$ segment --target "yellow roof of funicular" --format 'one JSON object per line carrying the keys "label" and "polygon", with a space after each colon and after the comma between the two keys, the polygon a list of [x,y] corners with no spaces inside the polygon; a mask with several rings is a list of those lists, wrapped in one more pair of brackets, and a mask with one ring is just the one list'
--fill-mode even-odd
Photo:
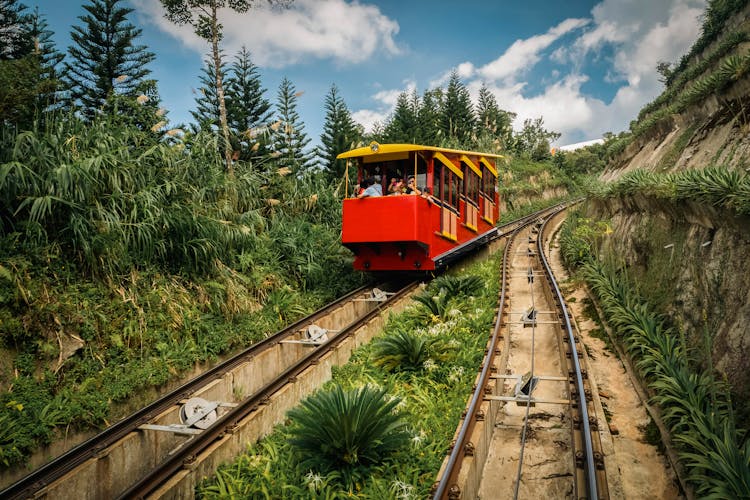
{"label": "yellow roof of funicular", "polygon": [[[416,151],[428,151],[453,154],[495,158],[504,158],[504,155],[459,150],[411,144],[383,144],[372,143],[371,145],[354,149],[343,153],[337,156],[338,159],[356,158],[361,157],[376,157],[381,155],[399,153],[406,153]],[[374,158],[367,162],[378,161]],[[372,147],[377,144],[377,149]]]}

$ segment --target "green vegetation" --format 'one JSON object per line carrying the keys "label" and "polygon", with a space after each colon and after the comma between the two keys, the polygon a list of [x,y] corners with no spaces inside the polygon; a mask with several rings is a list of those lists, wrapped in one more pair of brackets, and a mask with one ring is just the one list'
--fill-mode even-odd
{"label": "green vegetation", "polygon": [[346,391],[337,383],[329,389],[316,392],[287,414],[292,422],[289,442],[299,455],[301,467],[328,473],[335,471],[343,475],[347,486],[353,486],[352,474],[359,469],[364,471],[371,465],[381,463],[388,456],[408,443],[410,436],[406,428],[406,423],[395,410],[401,401],[397,398],[388,398],[386,389],[366,386]]}
{"label": "green vegetation", "polygon": [[[661,127],[665,130],[671,129],[674,115],[685,111],[688,107],[702,102],[712,95],[719,97],[719,103],[728,114],[733,112],[731,103],[722,101],[721,97],[733,83],[745,77],[750,70],[750,52],[738,53],[738,47],[749,39],[750,35],[745,31],[727,31],[725,24],[734,15],[741,11],[748,4],[747,0],[714,0],[709,2],[705,12],[701,36],[693,45],[690,52],[683,57],[674,69],[670,69],[670,63],[660,63],[658,70],[663,76],[667,87],[664,92],[640,111],[637,119],[631,122],[630,131],[611,138],[606,143],[610,153],[609,158],[615,158],[635,139],[646,136]],[[744,104],[740,103],[740,118],[744,125],[748,121],[744,111]],[[670,163],[668,158],[661,167],[668,168]],[[708,52],[704,52],[714,43],[716,45]]]}
{"label": "green vegetation", "polygon": [[750,175],[739,170],[716,166],[699,170],[695,169],[666,174],[656,173],[640,169],[629,172],[616,181],[609,183],[590,186],[590,197],[601,198],[631,196],[636,194],[675,202],[689,201],[730,210],[739,214],[750,214]]}
{"label": "green vegetation", "polygon": [[688,350],[680,333],[667,325],[665,319],[635,291],[635,287],[624,272],[593,258],[594,248],[585,256],[580,256],[580,250],[590,245],[590,229],[579,230],[581,219],[570,219],[561,239],[561,246],[567,261],[577,263],[582,275],[597,297],[605,314],[606,320],[615,332],[617,339],[624,347],[639,373],[652,392],[654,401],[662,408],[662,415],[687,471],[687,479],[694,484],[699,495],[716,498],[742,498],[750,495],[750,441],[745,439],[745,432],[735,428],[735,413],[726,383],[716,379],[710,371],[696,372],[691,366]]}
{"label": "green vegetation", "polygon": [[0,163],[0,336],[3,349],[14,362],[0,365],[0,378],[7,389],[0,395],[0,417],[12,425],[0,445],[4,465],[21,462],[37,445],[51,441],[62,430],[106,425],[111,417],[109,403],[125,401],[147,388],[155,388],[199,363],[253,342],[359,283],[362,278],[351,272],[349,255],[339,244],[340,204],[331,187],[317,179],[290,177],[282,164],[259,173],[248,163],[236,163],[234,178],[225,174],[213,134],[155,134],[106,117],[88,124],[71,117],[60,117],[53,127],[3,135]]}
{"label": "green vegetation", "polygon": [[[424,296],[439,297],[449,289],[466,295],[438,299],[446,302],[445,317],[434,316],[422,301],[416,301],[401,313],[390,317],[381,336],[355,351],[349,363],[333,370],[333,380],[299,407],[289,412],[289,421],[251,448],[233,464],[220,469],[215,480],[202,486],[197,494],[202,498],[224,498],[228,495],[239,495],[245,498],[259,497],[288,498],[368,498],[427,497],[449,446],[484,354],[484,348],[491,330],[498,290],[498,258],[461,271],[467,277],[435,279],[424,292]],[[350,439],[349,443],[357,442],[357,457],[363,456],[361,451],[385,441],[394,442],[389,452],[356,466],[348,465],[354,454],[338,451],[331,455],[331,450],[342,450],[344,437],[356,426],[336,425],[334,421],[358,422],[363,420],[357,412],[340,412],[347,405],[342,400],[360,393],[368,393],[368,412],[378,413],[366,422],[381,430],[408,431],[408,443],[402,446],[400,439],[382,440],[368,435]],[[448,349],[428,352],[428,356],[404,364],[380,362],[385,339],[408,336],[425,340],[427,344],[443,343]],[[313,444],[300,450],[295,441],[308,432],[304,430],[317,425],[318,429],[309,431]],[[406,423],[405,428],[398,423],[399,419]],[[340,467],[331,468],[334,460]],[[401,352],[395,346],[392,352]]]}

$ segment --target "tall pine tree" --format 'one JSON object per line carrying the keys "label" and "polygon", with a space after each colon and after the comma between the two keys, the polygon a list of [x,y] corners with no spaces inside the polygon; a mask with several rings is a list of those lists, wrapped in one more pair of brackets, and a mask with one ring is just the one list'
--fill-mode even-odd
{"label": "tall pine tree", "polygon": [[[214,69],[212,58],[205,58],[202,70],[202,74],[198,77],[201,84],[197,91],[196,103],[197,109],[190,112],[200,129],[209,130],[221,130],[220,106],[215,84],[216,78],[216,73]],[[226,72],[223,61],[220,67],[222,73]],[[220,57],[220,61],[224,58]]]}
{"label": "tall pine tree", "polygon": [[346,165],[344,161],[335,159],[337,155],[352,148],[359,139],[359,132],[343,99],[340,95],[338,89],[334,83],[326,96],[324,105],[326,114],[321,141],[322,145],[318,150],[318,155],[321,159],[323,169],[327,172],[330,179],[334,181],[343,178]]}
{"label": "tall pine tree", "polygon": [[27,26],[28,14],[26,11],[27,7],[17,0],[0,0],[0,60],[20,59],[32,51],[33,45],[28,32]]}
{"label": "tall pine tree", "polygon": [[496,152],[503,149],[507,150],[512,143],[512,120],[515,119],[515,113],[508,112],[500,109],[494,95],[483,82],[479,92],[476,112],[477,116],[477,131],[478,141],[483,151],[489,148]]}
{"label": "tall pine tree", "polygon": [[304,151],[310,142],[310,140],[304,130],[304,126],[296,109],[297,105],[297,99],[301,93],[297,93],[293,83],[285,77],[279,87],[276,106],[277,110],[277,118],[281,124],[275,136],[274,148],[279,155],[279,163],[292,169],[295,174],[306,172],[312,165],[312,153]]}
{"label": "tall pine tree", "polygon": [[34,46],[34,52],[39,59],[41,72],[40,77],[44,84],[37,98],[37,112],[57,107],[61,85],[60,76],[61,64],[65,55],[57,50],[52,39],[54,34],[48,27],[46,20],[40,13],[38,7],[28,16],[28,32]]}
{"label": "tall pine tree", "polygon": [[442,88],[440,88],[425,91],[422,97],[418,115],[419,121],[419,133],[418,142],[424,145],[437,146],[441,144],[443,137],[441,129],[441,111],[443,107],[444,95]]}
{"label": "tall pine tree", "polygon": [[384,133],[386,140],[393,143],[409,143],[414,144],[418,143],[420,134],[419,111],[419,100],[415,90],[410,93],[404,92],[399,94],[393,114],[386,125]]}
{"label": "tall pine tree", "polygon": [[471,148],[474,142],[474,136],[475,118],[472,104],[468,91],[461,81],[455,69],[450,76],[441,113],[441,130],[443,134],[445,145],[467,148]]}
{"label": "tall pine tree", "polygon": [[235,151],[240,151],[240,159],[247,160],[253,157],[263,157],[268,153],[272,130],[269,126],[272,115],[271,104],[264,96],[266,90],[262,87],[258,68],[252,63],[249,51],[243,46],[234,61],[227,76],[226,99],[228,124],[232,135],[233,146]]}
{"label": "tall pine tree", "polygon": [[228,121],[230,128],[239,133],[244,132],[255,127],[268,124],[272,114],[270,102],[264,96],[266,90],[262,87],[258,67],[253,64],[247,49],[243,46],[241,50],[236,56],[235,60],[230,69],[227,80],[227,107]]}
{"label": "tall pine tree", "polygon": [[142,32],[127,21],[127,17],[134,9],[120,6],[122,0],[90,0],[90,4],[84,6],[87,14],[79,17],[83,25],[74,27],[71,36],[73,43],[69,49],[70,62],[65,65],[71,102],[80,106],[87,116],[92,117],[105,108],[108,99],[113,98],[117,94],[136,98],[138,93],[143,91],[143,83],[150,71],[146,66],[156,57],[143,46],[134,44]]}
{"label": "tall pine tree", "polygon": [[[247,12],[253,4],[253,0],[160,0],[165,9],[167,19],[179,25],[189,24],[197,35],[210,43],[213,67],[219,69],[215,73],[215,88],[219,106],[220,116],[220,126],[224,140],[224,152],[226,168],[230,176],[234,175],[232,160],[233,153],[225,99],[222,66],[222,59],[219,46],[223,35],[222,26],[218,19],[218,10],[227,7],[232,10],[239,13]],[[284,0],[266,0],[271,4],[284,4]]]}
{"label": "tall pine tree", "polygon": [[0,122],[25,129],[30,127],[33,121],[46,108],[46,104],[54,94],[57,84],[53,72],[54,65],[60,60],[55,57],[54,49],[49,39],[51,35],[38,14],[28,14],[24,5],[15,0],[0,0]]}

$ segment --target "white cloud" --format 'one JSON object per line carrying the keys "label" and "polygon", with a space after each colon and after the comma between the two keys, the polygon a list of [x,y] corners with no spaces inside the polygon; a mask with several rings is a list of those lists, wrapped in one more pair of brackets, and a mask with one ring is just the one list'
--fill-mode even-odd
{"label": "white cloud", "polygon": [[[705,0],[604,0],[592,9],[592,20],[568,19],[543,34],[516,41],[494,61],[478,69],[475,75],[487,81],[502,108],[517,113],[516,128],[521,127],[525,118],[543,117],[547,129],[562,133],[559,144],[600,137],[606,131],[618,132],[626,129],[641,107],[660,93],[663,89],[655,69],[659,61],[676,62],[687,52],[700,33],[700,17],[705,7]],[[614,51],[604,82],[620,85],[611,101],[606,102],[585,93],[581,88],[590,78],[579,71],[589,59],[599,57],[603,47],[610,47]],[[551,49],[550,60],[567,67],[561,71],[557,66],[547,74],[558,81],[532,95],[520,76],[542,61],[545,49]],[[553,47],[561,36],[582,27],[582,33],[568,46]],[[466,83],[474,96],[479,84],[478,79]]]}
{"label": "white cloud", "polygon": [[[399,30],[398,23],[382,14],[377,6],[342,0],[297,0],[287,9],[274,9],[261,4],[242,15],[228,9],[220,11],[220,21],[224,28],[223,50],[228,53],[237,52],[244,44],[251,50],[254,64],[266,67],[282,67],[312,58],[321,59],[332,59],[340,63],[361,63],[377,53],[396,54],[400,51],[394,39]],[[186,46],[203,54],[208,53],[209,43],[196,36],[191,26],[177,26],[164,19],[162,4],[151,0],[133,0],[138,11],[147,22],[153,22],[161,29],[179,40]]]}
{"label": "white cloud", "polygon": [[394,111],[399,95],[404,92],[411,93],[416,90],[416,82],[412,80],[404,80],[405,87],[400,89],[381,90],[371,97],[376,101],[375,109],[362,109],[352,113],[352,118],[364,127],[365,131],[372,131],[374,125],[377,123],[383,124],[389,116]]}
{"label": "white cloud", "polygon": [[516,40],[500,57],[478,69],[478,73],[486,79],[492,80],[511,79],[519,76],[540,61],[542,51],[546,49],[562,36],[574,30],[581,28],[590,22],[586,19],[571,19],[565,20],[545,33],[521,40]]}

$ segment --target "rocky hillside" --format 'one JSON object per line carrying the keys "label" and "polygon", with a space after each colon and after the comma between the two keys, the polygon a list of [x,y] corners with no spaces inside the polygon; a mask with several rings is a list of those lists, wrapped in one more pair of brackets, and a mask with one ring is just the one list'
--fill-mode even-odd
{"label": "rocky hillside", "polygon": [[[750,337],[747,326],[750,322],[750,222],[746,211],[690,200],[659,197],[634,189],[625,194],[600,198],[588,204],[588,215],[609,221],[613,232],[606,241],[607,254],[621,261],[639,283],[642,293],[659,306],[684,333],[696,365],[711,370],[729,382],[740,413],[739,423],[746,429],[750,423]],[[656,173],[674,173],[690,169],[717,167],[735,171],[743,177],[750,171],[750,8],[746,2],[735,2],[734,11],[723,17],[721,25],[711,27],[713,37],[706,37],[707,27],[691,53],[675,70],[663,95],[647,106],[631,125],[631,133],[621,136],[622,151],[601,177],[603,181],[612,181],[638,169]]]}

